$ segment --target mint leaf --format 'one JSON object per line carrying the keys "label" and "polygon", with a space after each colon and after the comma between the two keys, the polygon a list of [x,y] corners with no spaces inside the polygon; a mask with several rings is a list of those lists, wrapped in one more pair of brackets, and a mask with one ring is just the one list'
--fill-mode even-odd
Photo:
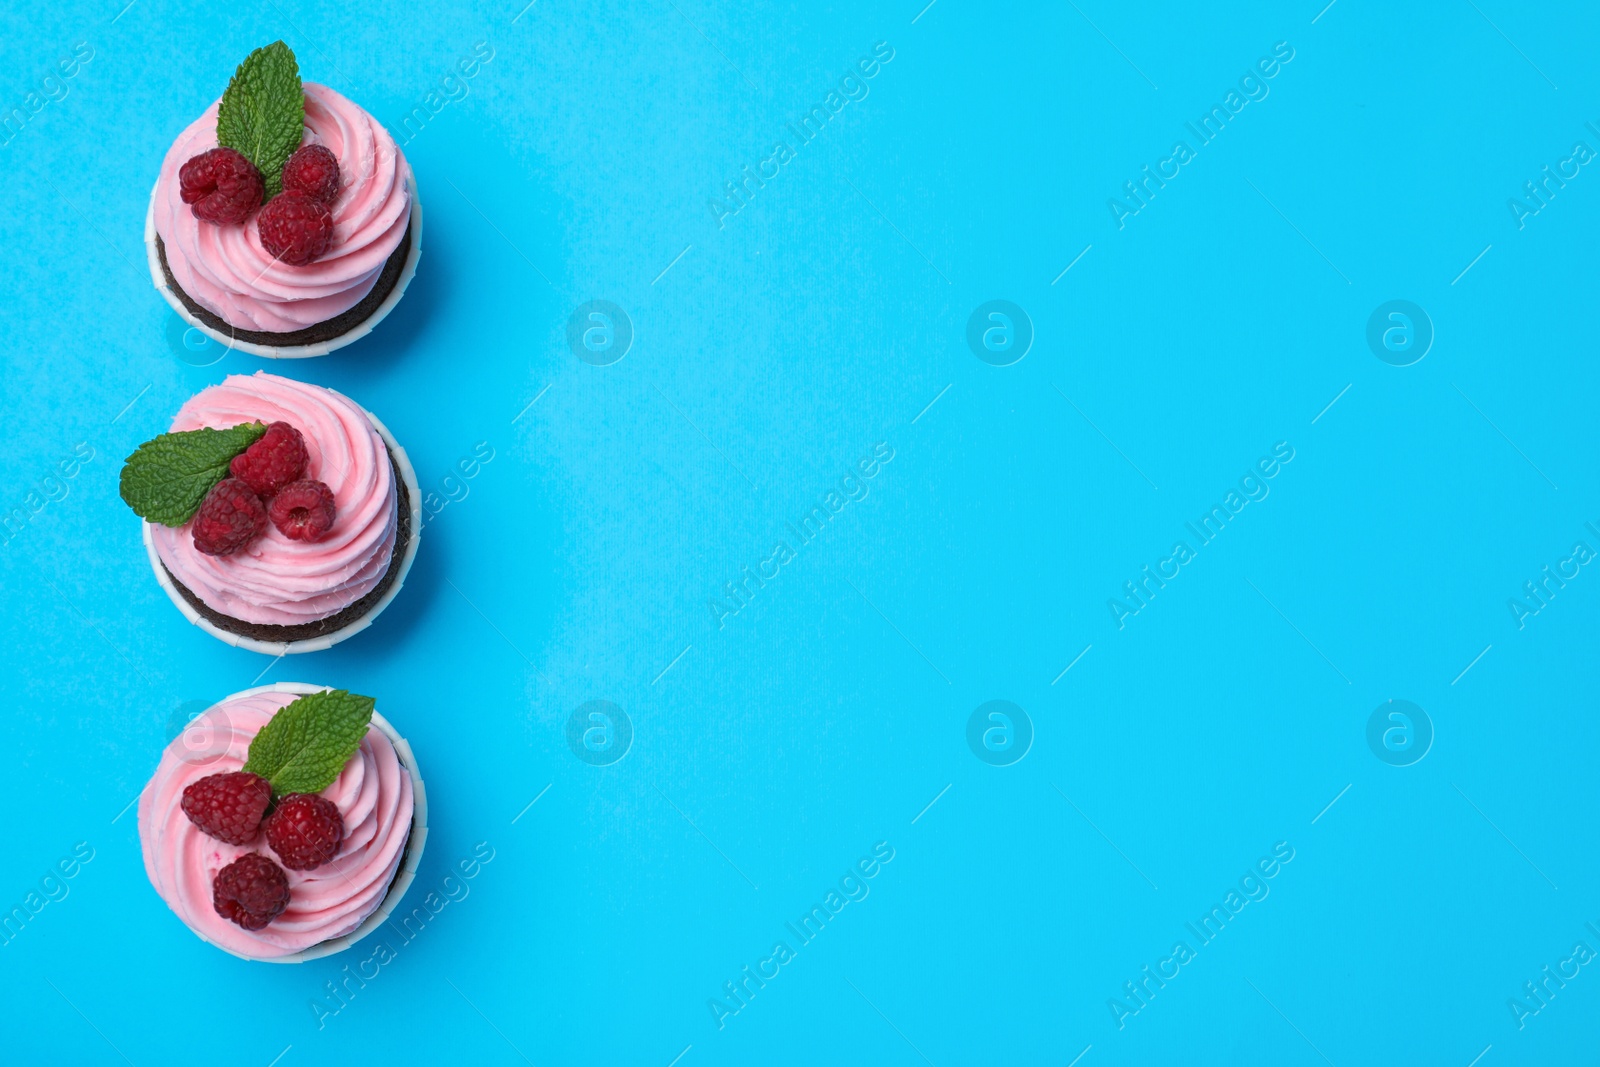
{"label": "mint leaf", "polygon": [[252,740],[244,770],[269,780],[275,797],[290,793],[318,793],[335,781],[367,732],[376,700],[338,689],[305,695],[280,709]]}
{"label": "mint leaf", "polygon": [[221,99],[216,126],[219,145],[237,150],[257,166],[264,181],[266,199],[270,199],[281,190],[281,171],[289,156],[301,145],[304,123],[304,96],[295,55],[281,40],[253,51],[238,67]]}
{"label": "mint leaf", "polygon": [[141,445],[126,460],[121,472],[119,489],[121,497],[137,515],[151,522],[173,527],[184,525],[195,513],[211,488],[228,475],[229,463],[264,434],[267,426],[259,422],[238,425],[226,430],[204,429],[163,434]]}

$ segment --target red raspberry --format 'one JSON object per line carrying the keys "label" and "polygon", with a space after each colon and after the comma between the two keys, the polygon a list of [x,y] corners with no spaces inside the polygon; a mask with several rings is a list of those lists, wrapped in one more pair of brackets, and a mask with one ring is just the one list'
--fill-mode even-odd
{"label": "red raspberry", "polygon": [[287,874],[277,864],[259,853],[249,853],[218,871],[213,882],[213,905],[218,914],[247,930],[258,930],[268,925],[286,909],[290,896]]}
{"label": "red raspberry", "polygon": [[237,478],[225,478],[217,483],[208,493],[197,512],[192,525],[193,540],[198,551],[210,555],[229,555],[243,548],[265,530],[267,518],[266,508],[247,482]]}
{"label": "red raspberry", "polygon": [[270,498],[286,485],[300,478],[308,462],[308,455],[304,440],[299,431],[285,421],[270,423],[262,437],[231,461],[230,470],[233,477],[242,480],[262,498]]}
{"label": "red raspberry", "polygon": [[323,254],[331,243],[333,232],[332,216],[328,205],[319,199],[296,192],[283,192],[268,202],[257,215],[257,228],[263,248],[276,259],[292,265],[303,265]]}
{"label": "red raspberry", "polygon": [[261,823],[271,800],[271,787],[267,780],[253,773],[238,771],[210,775],[192,783],[183,790],[181,807],[190,820],[205,834],[232,845],[248,844],[257,838]]}
{"label": "red raspberry", "polygon": [[261,202],[264,190],[263,181],[258,169],[243,155],[234,149],[218,147],[192,157],[179,170],[180,194],[182,201],[190,205],[194,215],[201,220],[219,224],[243,223]]}
{"label": "red raspberry", "polygon": [[319,143],[301,147],[289,157],[282,170],[282,187],[284,192],[300,193],[321,200],[331,206],[336,199],[340,188],[340,174],[337,160],[328,148]]}
{"label": "red raspberry", "polygon": [[290,794],[280,800],[277,808],[267,820],[265,826],[267,842],[278,856],[284,867],[294,870],[311,870],[331,860],[337,852],[344,836],[344,826],[338,808],[328,800],[316,794]]}
{"label": "red raspberry", "polygon": [[278,530],[290,539],[314,542],[320,540],[333,525],[336,514],[334,494],[328,486],[320,481],[306,479],[294,482],[281,489],[271,501],[269,512],[271,520]]}

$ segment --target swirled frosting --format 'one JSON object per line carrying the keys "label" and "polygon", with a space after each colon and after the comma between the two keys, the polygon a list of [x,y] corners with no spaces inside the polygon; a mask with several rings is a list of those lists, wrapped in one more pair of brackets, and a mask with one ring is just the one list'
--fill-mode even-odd
{"label": "swirled frosting", "polygon": [[339,807],[346,836],[333,860],[309,871],[286,870],[291,894],[287,909],[262,930],[248,931],[217,914],[213,905],[212,884],[217,872],[243,855],[258,851],[277,862],[263,836],[251,845],[234,846],[208,836],[190,821],[181,808],[182,790],[203,776],[242,769],[251,740],[278,710],[298,698],[294,693],[266,691],[231,698],[204,712],[164,750],[159,766],[139,797],[138,816],[143,858],[148,877],[159,895],[183,922],[208,941],[238,955],[259,959],[287,956],[354,931],[381,903],[401,863],[412,824],[414,799],[412,780],[386,734],[372,727],[335,782],[319,794]]}
{"label": "swirled frosting", "polygon": [[172,576],[212,609],[236,619],[256,624],[291,625],[309,623],[335,615],[378,586],[389,565],[398,533],[398,492],[386,445],[366,413],[349,399],[329,389],[259,372],[251,376],[233,375],[193,396],[177,413],[171,431],[230,427],[242,423],[284,421],[298,429],[305,439],[309,459],[304,477],[325,482],[335,495],[335,523],[320,542],[290,540],[269,522],[265,533],[238,552],[224,556],[207,556],[195,547],[189,524],[180,527],[150,526],[157,554]]}
{"label": "swirled frosting", "polygon": [[213,105],[178,137],[163,160],[154,199],[154,219],[174,280],[197,302],[237,329],[290,332],[328,320],[352,308],[366,296],[405,235],[410,216],[410,168],[389,133],[364,110],[328,87],[308,82],[304,84],[306,130],[301,144],[325,144],[338,160],[342,187],[333,208],[334,233],[328,252],[307,265],[297,266],[277,262],[262,246],[253,216],[241,225],[221,225],[200,221],[180,198],[179,170],[188,159],[216,146],[217,103]]}

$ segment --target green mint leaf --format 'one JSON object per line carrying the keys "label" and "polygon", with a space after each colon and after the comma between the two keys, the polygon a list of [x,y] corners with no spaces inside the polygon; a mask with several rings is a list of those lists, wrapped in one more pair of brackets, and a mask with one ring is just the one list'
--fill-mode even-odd
{"label": "green mint leaf", "polygon": [[270,199],[281,190],[281,171],[289,156],[299,147],[304,131],[304,96],[295,55],[281,40],[253,51],[238,67],[221,99],[216,126],[219,145],[237,150],[257,166],[264,180],[266,199]]}
{"label": "green mint leaf", "polygon": [[141,445],[125,462],[120,475],[120,495],[132,510],[147,521],[177,528],[190,520],[212,487],[228,475],[230,462],[264,434],[267,426],[259,422],[239,425],[224,430],[204,429],[163,434]]}
{"label": "green mint leaf", "polygon": [[280,709],[252,740],[244,770],[268,779],[275,797],[291,793],[318,793],[335,781],[367,733],[376,700],[338,689],[305,695]]}

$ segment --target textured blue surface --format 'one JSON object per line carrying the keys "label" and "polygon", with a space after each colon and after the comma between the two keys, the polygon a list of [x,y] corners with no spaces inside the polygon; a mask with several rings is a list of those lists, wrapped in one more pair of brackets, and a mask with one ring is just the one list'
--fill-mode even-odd
{"label": "textured blue surface", "polygon": [[[0,153],[3,549],[0,907],[21,907],[0,948],[6,1056],[16,1062],[249,1063],[749,1064],[1556,1063],[1591,1055],[1600,1000],[1600,865],[1594,847],[1598,568],[1579,561],[1600,548],[1592,298],[1600,198],[1596,13],[1585,5],[1466,0],[1221,5],[802,3],[195,4],[110,1],[9,7],[0,18],[0,102],[14,111]],[[369,964],[376,942],[297,968],[244,964],[190,936],[145,883],[131,802],[187,714],[259,680],[323,682],[369,693],[416,747],[432,800],[432,835],[408,909],[483,847],[494,855],[387,965]],[[185,624],[157,587],[115,483],[121,459],[205,384],[262,367],[340,389],[381,416],[406,447],[437,510],[405,590],[373,628],[333,650],[278,662],[227,647]],[[304,67],[401,131],[428,211],[424,256],[411,292],[373,336],[332,357],[283,365],[185,346],[144,267],[141,224],[160,157],[251,48],[281,36]],[[568,720],[606,700],[629,717],[632,749],[608,766],[568,745]],[[568,345],[568,318],[591,299],[623,309],[634,333],[623,359],[590,352]],[[997,299],[1024,310],[1032,345],[995,354],[966,340],[973,310]],[[1424,359],[1403,367],[1406,320],[1380,320],[1403,356],[1368,344],[1369,316],[1392,299],[1420,307],[1434,334]],[[809,943],[789,928],[840,886],[854,896]],[[791,127],[836,89],[838,110],[808,142]],[[65,882],[44,877],[79,844],[94,857]],[[1190,528],[1217,504],[1231,517],[1209,543]],[[747,966],[770,975],[743,1000],[724,990]],[[493,56],[466,81],[449,76],[481,41]],[[792,530],[819,502],[829,518],[809,542]],[[1151,567],[1153,597],[1109,605]],[[1192,128],[1216,106],[1228,121],[1208,142]],[[81,42],[93,58],[46,82]]]}

